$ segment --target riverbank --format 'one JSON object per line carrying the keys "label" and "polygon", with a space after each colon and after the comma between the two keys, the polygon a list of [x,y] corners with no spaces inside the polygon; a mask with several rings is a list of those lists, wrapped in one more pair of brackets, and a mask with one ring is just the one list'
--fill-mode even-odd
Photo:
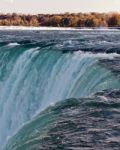
{"label": "riverbank", "polygon": [[0,30],[52,30],[50,31],[54,30],[52,31],[57,30],[64,30],[62,31],[66,30],[70,31],[68,30],[101,30],[99,31],[104,30],[109,31],[110,30],[114,30],[115,31],[120,30],[120,27],[88,27],[90,28],[86,27],[40,27],[26,26],[0,26]]}
{"label": "riverbank", "polygon": [[17,13],[9,14],[0,14],[0,26],[23,26],[44,27],[44,26],[51,27],[87,27],[87,28],[92,27],[120,27],[120,14],[118,13],[102,13],[93,12],[89,13],[73,13],[55,14],[38,14],[34,15],[24,14],[15,14]]}

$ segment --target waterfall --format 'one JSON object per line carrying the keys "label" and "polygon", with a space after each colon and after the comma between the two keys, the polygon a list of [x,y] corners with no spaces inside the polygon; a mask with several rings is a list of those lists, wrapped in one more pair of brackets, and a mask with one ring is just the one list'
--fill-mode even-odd
{"label": "waterfall", "polygon": [[[9,45],[1,47],[0,54],[0,106],[0,145],[4,145],[7,138],[13,135],[16,130],[22,125],[33,118],[37,114],[39,113],[49,106],[54,104],[59,101],[69,98],[74,97],[74,98],[90,96],[98,91],[110,88],[115,88],[120,86],[119,82],[113,75],[110,70],[108,70],[98,64],[98,58],[104,56],[103,54],[98,55],[87,53],[82,52],[62,53],[62,51],[54,51],[42,50],[38,47],[29,49],[19,46],[17,47]],[[110,56],[106,53],[106,57]]]}

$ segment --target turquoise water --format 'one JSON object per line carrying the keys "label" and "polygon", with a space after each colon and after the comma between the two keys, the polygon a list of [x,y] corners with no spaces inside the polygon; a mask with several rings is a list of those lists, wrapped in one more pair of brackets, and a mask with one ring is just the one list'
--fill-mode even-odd
{"label": "turquoise water", "polygon": [[[90,122],[90,115],[92,110],[97,115],[96,109],[99,108],[105,113],[97,118],[99,123],[103,119],[102,127],[98,126],[99,130],[103,130],[105,127],[108,132],[110,131],[111,138],[114,138],[114,131],[110,130],[112,127],[111,125],[109,129],[109,121],[116,122],[114,126],[118,124],[117,122],[119,111],[118,109],[120,105],[119,100],[119,94],[117,100],[112,97],[104,95],[95,97],[96,93],[107,89],[111,94],[116,94],[116,92],[111,92],[116,89],[120,90],[119,67],[119,51],[116,47],[117,51],[116,54],[112,52],[107,53],[100,51],[96,53],[91,53],[95,47],[91,42],[98,38],[97,42],[103,46],[103,43],[109,42],[113,46],[113,42],[111,41],[110,32],[99,32],[99,38],[97,33],[86,33],[91,31],[77,33],[76,31],[72,32],[68,31],[67,32],[59,31],[58,35],[54,30],[53,32],[43,31],[38,32],[32,31],[24,31],[23,34],[18,31],[2,31],[0,38],[1,39],[0,50],[0,141],[1,149],[10,150],[20,150],[57,149],[75,149],[75,147],[83,150],[88,143],[88,149],[97,147],[100,148],[100,144],[96,144],[96,138],[99,142],[99,136],[93,136],[93,144],[89,144],[89,140],[83,143],[79,138],[78,142],[79,143],[74,143],[74,139],[77,142],[77,137],[82,137],[84,133],[80,132],[76,125],[81,126],[86,122],[86,129],[93,128],[97,130],[97,126]],[[63,107],[65,102],[65,110],[68,114],[68,124],[63,133],[59,131],[63,128],[58,126],[64,122],[67,122],[67,117],[63,115],[61,119],[62,113],[67,115],[66,113],[61,112]],[[76,118],[77,112],[81,117],[83,122],[78,121],[72,124]],[[78,44],[82,37],[83,49],[76,51],[76,47],[82,46]],[[64,141],[62,146],[62,135],[68,137],[68,142]],[[69,134],[73,135],[73,144],[72,147],[69,140],[70,139]],[[111,145],[105,143],[105,145],[102,145],[103,149],[106,147],[113,149]],[[51,136],[55,132],[52,132],[52,128],[57,128],[55,137]],[[91,100],[91,99],[96,102],[95,109],[94,111]],[[117,38],[120,34],[119,32],[111,35]],[[116,105],[116,106],[109,107],[109,101]],[[112,117],[112,120],[106,119],[107,114]],[[106,104],[99,106],[99,101]],[[78,134],[76,137],[77,131],[72,132],[73,129],[78,130]],[[90,45],[86,46],[86,41],[89,41]],[[87,53],[84,47],[89,47],[89,53],[87,48]],[[115,60],[118,65],[113,65]],[[92,133],[88,136],[91,140]],[[71,113],[74,115],[70,119]],[[87,129],[85,133],[85,137],[87,134]],[[92,104],[88,106],[88,102]],[[103,111],[107,106],[107,110]],[[88,117],[88,123],[86,119],[84,119]],[[63,146],[66,142],[67,146]],[[106,61],[110,63],[103,63]],[[103,47],[106,48],[107,44]],[[119,147],[117,144],[116,149]],[[108,41],[104,41],[106,38]],[[100,38],[103,37],[103,40]],[[63,122],[59,123],[59,121]],[[54,144],[58,141],[58,143]]]}

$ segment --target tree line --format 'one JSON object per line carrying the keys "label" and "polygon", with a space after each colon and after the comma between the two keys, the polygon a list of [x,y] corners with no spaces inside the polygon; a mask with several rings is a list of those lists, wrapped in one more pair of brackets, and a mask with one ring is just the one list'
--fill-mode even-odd
{"label": "tree line", "polygon": [[57,27],[120,27],[120,14],[116,13],[96,13],[92,12],[94,13],[74,13],[56,14],[42,14],[34,15],[16,14],[17,13],[9,14],[0,14],[0,26],[33,26],[37,27],[40,26]]}

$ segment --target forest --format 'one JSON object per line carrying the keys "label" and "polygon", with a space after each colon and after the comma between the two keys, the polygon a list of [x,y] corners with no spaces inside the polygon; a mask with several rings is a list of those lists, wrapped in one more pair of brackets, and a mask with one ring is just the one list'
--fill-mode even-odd
{"label": "forest", "polygon": [[44,14],[30,15],[11,13],[13,14],[0,14],[0,26],[33,26],[37,27],[40,26],[57,27],[120,27],[120,14],[118,13],[97,13],[93,12],[91,13],[73,13],[55,14]]}

